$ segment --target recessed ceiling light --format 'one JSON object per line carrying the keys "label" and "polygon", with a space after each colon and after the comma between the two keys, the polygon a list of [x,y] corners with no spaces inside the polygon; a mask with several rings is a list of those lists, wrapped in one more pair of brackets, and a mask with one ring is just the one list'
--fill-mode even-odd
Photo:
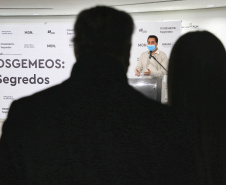
{"label": "recessed ceiling light", "polygon": [[214,5],[207,5],[207,7],[214,7]]}

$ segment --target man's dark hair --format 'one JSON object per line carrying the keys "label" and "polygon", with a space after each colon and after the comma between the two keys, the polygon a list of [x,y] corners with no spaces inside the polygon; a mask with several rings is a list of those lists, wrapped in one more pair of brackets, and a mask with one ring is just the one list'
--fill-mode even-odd
{"label": "man's dark hair", "polygon": [[149,38],[154,38],[157,44],[158,42],[158,37],[154,35],[149,35],[147,39],[147,42]]}
{"label": "man's dark hair", "polygon": [[98,6],[93,8],[87,9],[83,11],[78,15],[77,20],[74,27],[75,35],[73,41],[75,46],[75,50],[76,58],[83,54],[92,51],[97,51],[104,52],[108,53],[117,57],[124,57],[125,53],[130,50],[132,33],[134,29],[134,25],[133,20],[130,15],[122,11],[117,10],[109,7],[103,6]]}

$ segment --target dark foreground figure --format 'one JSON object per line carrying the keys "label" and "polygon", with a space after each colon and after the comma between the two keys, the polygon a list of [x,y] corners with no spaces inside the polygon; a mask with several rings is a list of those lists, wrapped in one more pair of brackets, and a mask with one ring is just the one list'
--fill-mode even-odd
{"label": "dark foreground figure", "polygon": [[[181,36],[174,45],[170,58],[168,76],[168,81],[169,103],[171,107],[189,115],[189,119],[196,118],[199,122],[195,125],[197,138],[196,143],[198,150],[196,157],[201,183],[207,185],[226,185],[226,119],[225,115],[226,111],[226,101],[225,97],[226,93],[226,79],[225,75],[226,67],[226,56],[225,49],[221,41],[213,34],[207,31],[196,31],[194,32],[189,32]],[[211,45],[211,53],[210,49],[209,45]]]}
{"label": "dark foreground figure", "polygon": [[177,118],[167,107],[146,98],[129,86],[127,82],[126,72],[129,65],[129,57],[133,24],[131,17],[126,13],[105,7],[98,7],[80,12],[75,25],[75,54],[77,61],[72,71],[71,78],[59,85],[12,103],[8,117],[3,127],[3,133],[0,143],[0,184],[28,185],[112,185],[165,184],[169,185],[196,184],[195,165],[193,158],[193,133],[191,124]]}

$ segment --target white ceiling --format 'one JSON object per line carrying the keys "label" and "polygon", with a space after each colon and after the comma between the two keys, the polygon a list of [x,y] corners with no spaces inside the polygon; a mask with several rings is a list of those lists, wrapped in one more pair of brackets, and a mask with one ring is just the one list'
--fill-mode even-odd
{"label": "white ceiling", "polygon": [[141,12],[162,11],[179,10],[192,9],[213,8],[222,7],[226,7],[226,0],[0,0],[0,16],[28,15],[75,15],[79,13],[82,9],[97,5],[105,5],[112,6],[119,9],[126,11],[130,13]]}

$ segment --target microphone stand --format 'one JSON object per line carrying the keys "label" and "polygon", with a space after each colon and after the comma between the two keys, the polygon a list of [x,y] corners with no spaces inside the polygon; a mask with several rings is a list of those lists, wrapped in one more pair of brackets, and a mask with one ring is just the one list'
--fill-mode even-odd
{"label": "microphone stand", "polygon": [[156,62],[168,73],[168,71],[164,68],[166,67],[163,67],[161,63],[157,61],[157,59],[152,55],[152,51],[150,51],[149,59],[151,59],[153,57]]}

